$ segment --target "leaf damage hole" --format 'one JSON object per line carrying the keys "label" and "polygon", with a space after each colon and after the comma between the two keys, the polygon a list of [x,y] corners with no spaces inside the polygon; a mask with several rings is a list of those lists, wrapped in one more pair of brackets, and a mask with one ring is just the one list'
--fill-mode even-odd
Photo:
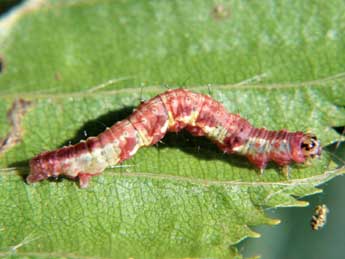
{"label": "leaf damage hole", "polygon": [[24,116],[28,110],[32,103],[29,101],[19,98],[14,101],[12,105],[7,114],[8,121],[11,126],[11,130],[10,131],[5,138],[1,139],[0,140],[0,154],[4,153],[5,152],[12,147],[20,142],[23,136],[24,131],[22,127],[22,121]]}

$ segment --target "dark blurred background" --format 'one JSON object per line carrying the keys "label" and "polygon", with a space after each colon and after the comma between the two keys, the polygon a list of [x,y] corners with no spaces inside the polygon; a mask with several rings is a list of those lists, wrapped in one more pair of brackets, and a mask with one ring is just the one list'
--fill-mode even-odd
{"label": "dark blurred background", "polygon": [[18,5],[24,2],[24,0],[0,0],[0,15],[4,14],[6,12],[17,5]]}
{"label": "dark blurred background", "polygon": [[[247,256],[261,255],[263,259],[319,259],[323,258],[340,259],[345,258],[345,181],[345,176],[340,176],[321,186],[323,193],[302,198],[310,203],[309,207],[299,208],[281,208],[270,210],[267,213],[273,218],[279,218],[283,222],[276,226],[263,226],[257,227],[254,229],[263,236],[258,239],[246,239],[239,245],[239,249]],[[321,204],[326,204],[330,211],[327,217],[327,223],[320,231],[311,231],[310,222],[315,206]],[[334,144],[327,148],[330,151],[336,149],[335,153],[340,164],[344,165],[345,155],[345,144],[343,141],[340,145]]]}

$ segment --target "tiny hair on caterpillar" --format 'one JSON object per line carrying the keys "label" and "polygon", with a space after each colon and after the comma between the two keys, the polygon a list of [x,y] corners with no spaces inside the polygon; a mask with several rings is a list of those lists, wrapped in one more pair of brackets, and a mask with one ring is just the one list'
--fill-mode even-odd
{"label": "tiny hair on caterpillar", "polygon": [[56,150],[43,152],[30,160],[30,172],[27,178],[29,184],[37,182],[48,178],[63,175],[69,178],[78,179],[81,188],[87,187],[91,177],[98,175],[108,167],[118,164],[134,155],[139,148],[155,144],[163,138],[167,132],[176,132],[185,129],[195,136],[205,136],[213,142],[225,153],[243,155],[262,172],[270,160],[283,168],[284,175],[288,176],[288,166],[291,162],[300,163],[305,163],[312,159],[321,155],[321,145],[315,134],[300,132],[290,132],[284,129],[276,131],[253,127],[248,121],[237,114],[228,112],[223,105],[209,96],[184,89],[171,89],[154,97],[147,101],[141,103],[133,113],[123,120],[119,121],[96,137],[90,137],[80,143],[63,147]]}

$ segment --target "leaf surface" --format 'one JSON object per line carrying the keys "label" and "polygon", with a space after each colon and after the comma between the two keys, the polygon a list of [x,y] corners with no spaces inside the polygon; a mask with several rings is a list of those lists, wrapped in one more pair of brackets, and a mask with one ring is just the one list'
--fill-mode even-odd
{"label": "leaf surface", "polygon": [[[262,224],[278,224],[278,220],[268,218],[264,212],[267,208],[308,205],[297,198],[319,192],[316,186],[344,173],[344,164],[332,162],[334,154],[325,152],[320,160],[315,160],[311,166],[292,166],[289,180],[285,179],[275,165],[270,165],[263,176],[259,176],[251,164],[243,157],[225,155],[206,139],[193,137],[186,133],[168,134],[159,145],[141,149],[133,158],[93,179],[88,189],[82,190],[73,182],[66,180],[59,182],[45,181],[32,186],[25,184],[22,177],[28,173],[28,160],[39,152],[60,147],[100,133],[108,126],[128,116],[141,100],[150,98],[170,87],[185,87],[197,92],[208,93],[227,107],[229,111],[240,114],[256,126],[273,129],[310,130],[318,135],[324,146],[339,140],[339,135],[331,127],[345,125],[344,62],[344,35],[340,33],[345,4],[340,0],[337,7],[319,2],[285,3],[233,1],[216,4],[211,1],[100,1],[51,1],[23,13],[14,24],[8,27],[1,41],[1,54],[7,65],[0,75],[0,136],[4,137],[13,130],[6,115],[17,97],[31,101],[30,109],[21,119],[22,138],[20,142],[0,154],[0,255],[16,258],[89,258],[178,258],[193,257],[236,258],[241,256],[229,247],[248,237],[259,237],[250,227]],[[110,80],[114,83],[102,85]]]}

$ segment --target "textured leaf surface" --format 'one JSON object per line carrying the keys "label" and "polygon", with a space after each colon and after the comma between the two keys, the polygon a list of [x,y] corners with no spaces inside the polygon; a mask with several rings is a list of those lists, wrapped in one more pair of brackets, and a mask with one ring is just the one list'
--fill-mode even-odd
{"label": "textured leaf surface", "polygon": [[[31,109],[23,118],[22,126],[24,134],[21,142],[0,155],[0,255],[36,258],[56,257],[131,258],[235,257],[237,253],[228,248],[246,237],[258,237],[249,226],[279,223],[263,215],[266,208],[307,205],[295,198],[319,192],[316,186],[344,172],[344,168],[336,169],[327,153],[311,166],[292,166],[290,179],[286,180],[274,165],[270,165],[263,176],[257,176],[255,169],[242,157],[224,155],[206,139],[192,137],[186,133],[170,134],[159,145],[143,149],[120,167],[108,169],[103,175],[93,179],[89,189],[81,190],[72,181],[52,182],[46,181],[33,186],[27,186],[21,177],[28,173],[27,161],[37,153],[79,141],[87,135],[95,135],[118,120],[125,118],[140,101],[166,90],[162,85],[179,86],[210,94],[233,112],[239,113],[256,126],[274,129],[305,130],[310,129],[318,135],[324,145],[337,141],[340,136],[330,127],[345,125],[345,80],[341,73],[344,69],[344,36],[341,32],[345,7],[341,1],[335,6],[315,2],[295,4],[285,3],[235,1],[217,5],[211,1],[145,1],[51,1],[39,8],[26,11],[7,31],[1,42],[1,54],[7,65],[0,75],[0,136],[4,137],[12,129],[5,115],[17,97],[32,101]],[[100,89],[91,88],[114,78],[119,79],[117,83]]]}

